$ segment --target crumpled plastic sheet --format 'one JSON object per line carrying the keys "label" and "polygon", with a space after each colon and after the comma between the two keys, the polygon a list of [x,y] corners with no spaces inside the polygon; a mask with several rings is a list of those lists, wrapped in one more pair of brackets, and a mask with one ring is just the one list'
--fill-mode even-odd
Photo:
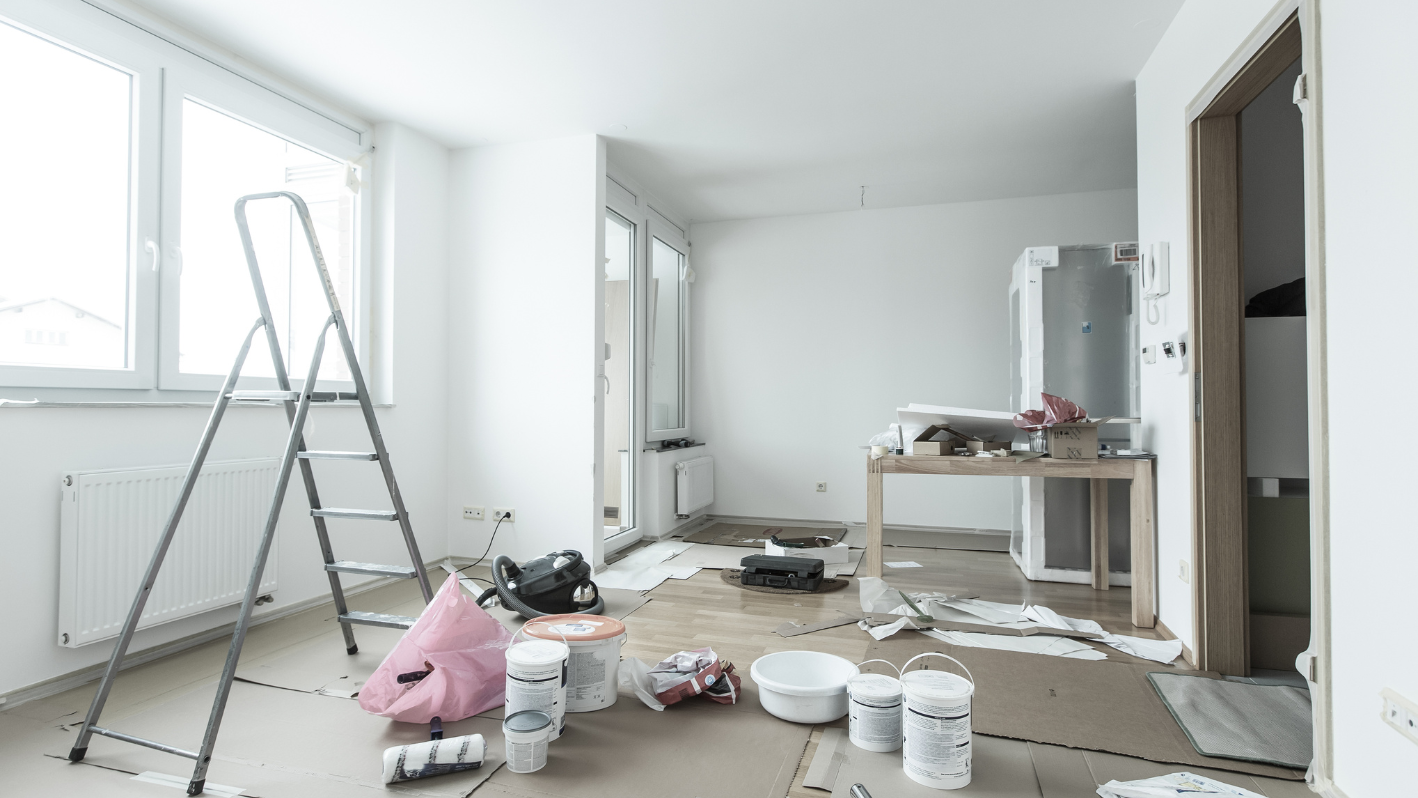
{"label": "crumpled plastic sheet", "polygon": [[1112,781],[1099,787],[1096,794],[1103,798],[1195,798],[1201,796],[1228,796],[1232,798],[1263,798],[1255,792],[1187,772],[1178,772],[1163,776],[1126,782]]}
{"label": "crumpled plastic sheet", "polygon": [[1040,393],[1041,399],[1045,407],[1044,410],[1028,410],[1016,415],[1013,421],[1016,427],[1030,431],[1042,429],[1058,424],[1080,421],[1087,418],[1085,410],[1067,399],[1046,393]]}

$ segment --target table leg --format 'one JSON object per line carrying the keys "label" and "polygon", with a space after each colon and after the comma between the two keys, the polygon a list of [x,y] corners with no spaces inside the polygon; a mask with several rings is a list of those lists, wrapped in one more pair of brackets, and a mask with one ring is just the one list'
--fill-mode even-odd
{"label": "table leg", "polygon": [[1155,532],[1155,508],[1153,484],[1153,460],[1137,460],[1135,465],[1130,494],[1131,520],[1131,566],[1132,584],[1131,588],[1133,625],[1142,628],[1153,628],[1156,624],[1154,597],[1155,552],[1154,546]]}
{"label": "table leg", "polygon": [[1108,493],[1109,481],[1105,479],[1090,479],[1091,553],[1091,582],[1094,590],[1109,590],[1109,520]]}
{"label": "table leg", "polygon": [[882,536],[883,518],[883,481],[879,461],[869,459],[867,481],[867,542],[860,567],[862,575],[881,578],[883,569]]}

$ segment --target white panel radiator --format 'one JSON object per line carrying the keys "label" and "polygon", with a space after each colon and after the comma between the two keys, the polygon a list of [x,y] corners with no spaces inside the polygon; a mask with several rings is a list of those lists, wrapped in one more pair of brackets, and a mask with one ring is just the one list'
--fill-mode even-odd
{"label": "white panel radiator", "polygon": [[[75,647],[117,637],[179,493],[186,465],[156,468],[65,472],[62,491],[59,620],[57,639],[60,646]],[[206,463],[197,481],[138,628],[146,628],[241,602],[277,478],[279,459],[263,459]],[[274,546],[262,576],[261,594],[276,590],[276,552]]]}
{"label": "white panel radiator", "polygon": [[714,461],[712,456],[704,456],[676,463],[676,516],[682,518],[688,518],[696,511],[709,505],[714,500]]}

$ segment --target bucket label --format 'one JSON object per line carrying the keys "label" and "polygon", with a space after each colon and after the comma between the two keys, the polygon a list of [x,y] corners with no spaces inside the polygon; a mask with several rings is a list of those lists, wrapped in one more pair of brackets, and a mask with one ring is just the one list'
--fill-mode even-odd
{"label": "bucket label", "polygon": [[928,786],[959,787],[969,783],[971,768],[971,707],[969,698],[924,701],[912,695],[906,691],[903,735],[905,772],[913,779]]}
{"label": "bucket label", "polygon": [[563,635],[582,635],[595,633],[602,624],[598,622],[584,621],[575,622],[551,626],[551,629]]}

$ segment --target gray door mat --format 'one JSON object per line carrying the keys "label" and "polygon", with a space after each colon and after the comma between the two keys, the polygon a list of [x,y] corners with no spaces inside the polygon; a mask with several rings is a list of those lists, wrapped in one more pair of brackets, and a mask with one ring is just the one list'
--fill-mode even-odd
{"label": "gray door mat", "polygon": [[1009,550],[1010,537],[1006,534],[995,534],[973,531],[892,529],[888,528],[883,530],[883,546],[959,550],[1005,552]]}
{"label": "gray door mat", "polygon": [[1147,677],[1198,753],[1210,756],[1306,769],[1313,758],[1311,699],[1308,691],[1286,686],[1252,684],[1169,673],[1148,673]]}

